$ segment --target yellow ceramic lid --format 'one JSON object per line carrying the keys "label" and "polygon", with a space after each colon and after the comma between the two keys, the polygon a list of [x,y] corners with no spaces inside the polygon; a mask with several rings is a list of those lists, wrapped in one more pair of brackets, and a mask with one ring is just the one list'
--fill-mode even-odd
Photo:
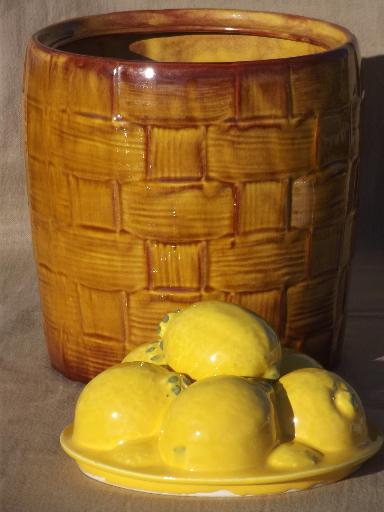
{"label": "yellow ceramic lid", "polygon": [[237,305],[218,301],[205,301],[194,304],[180,312],[167,314],[160,324],[160,337],[164,343],[164,350],[167,363],[176,371],[187,374],[195,380],[217,375],[230,375],[254,377],[273,379],[278,378],[281,355],[281,349],[280,342],[275,332],[263,319],[252,312]]}
{"label": "yellow ceramic lid", "polygon": [[295,439],[325,453],[344,452],[348,455],[368,442],[367,424],[364,410],[358,395],[349,384],[336,374],[319,368],[303,368],[284,375],[276,387],[278,400],[277,407],[282,416],[281,423],[287,437],[294,435]]}
{"label": "yellow ceramic lid", "polygon": [[168,409],[162,424],[159,439],[159,450],[163,461],[168,466],[194,472],[236,472],[250,469],[256,471],[265,464],[266,456],[278,442],[278,434],[273,399],[273,387],[264,382],[251,381],[235,376],[217,376],[197,381],[181,394]]}
{"label": "yellow ceramic lid", "polygon": [[157,365],[167,365],[166,361],[165,354],[163,350],[163,345],[161,340],[155,342],[149,343],[145,343],[138,346],[129,352],[123,360],[123,363],[136,361],[141,362],[146,362]]}
{"label": "yellow ceramic lid", "polygon": [[76,407],[73,434],[73,442],[82,448],[101,450],[109,450],[128,441],[145,438],[158,433],[165,412],[169,403],[175,399],[188,382],[186,378],[163,368],[149,363],[132,362],[114,366],[101,373],[87,384],[80,395]]}
{"label": "yellow ceramic lid", "polygon": [[[356,392],[338,375],[321,368],[314,360],[288,350],[283,350],[282,366],[284,375],[277,381],[262,379],[280,358],[280,345],[273,332],[257,317],[250,317],[247,311],[232,305],[228,308],[217,302],[211,302],[204,307],[193,306],[181,313],[170,315],[161,322],[160,341],[137,348],[126,357],[123,363],[104,371],[90,382],[81,393],[76,407],[74,423],[62,433],[61,442],[65,451],[76,460],[86,474],[111,484],[148,491],[182,494],[207,493],[211,495],[236,495],[268,493],[306,488],[343,478],[380,448],[383,439],[367,422],[363,406]],[[210,363],[208,356],[214,352],[220,355],[218,367]],[[193,381],[179,369],[184,368],[199,378]],[[188,340],[194,348],[182,354]],[[204,348],[197,340],[205,340],[208,348]],[[217,371],[218,375],[202,376]],[[257,369],[252,376],[249,368]]]}
{"label": "yellow ceramic lid", "polygon": [[322,368],[322,366],[314,359],[306,354],[297,351],[289,348],[283,347],[282,350],[282,356],[280,370],[280,377],[295,370],[303,368]]}

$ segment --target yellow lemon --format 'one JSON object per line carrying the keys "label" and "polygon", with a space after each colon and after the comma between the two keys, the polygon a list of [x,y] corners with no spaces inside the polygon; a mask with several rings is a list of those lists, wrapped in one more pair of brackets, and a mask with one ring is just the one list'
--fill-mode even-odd
{"label": "yellow lemon", "polygon": [[158,365],[166,365],[165,355],[162,348],[162,342],[160,341],[151,343],[147,343],[137,346],[126,355],[122,362],[124,363],[138,361],[147,362]]}
{"label": "yellow lemon", "polygon": [[147,363],[132,362],[114,366],[101,373],[88,383],[80,394],[76,407],[72,440],[83,447],[101,450],[109,450],[128,441],[148,437],[158,432],[165,412],[170,403],[175,399],[187,384],[183,376],[170,372],[164,368]]}
{"label": "yellow lemon", "polygon": [[303,368],[323,368],[316,360],[309,356],[303,353],[298,352],[294,350],[283,347],[282,350],[282,355],[280,371],[280,375],[282,376],[295,370]]}
{"label": "yellow lemon", "polygon": [[322,452],[336,452],[350,449],[367,443],[367,428],[364,410],[357,393],[342,378],[335,374],[319,368],[306,368],[291,372],[283,376],[276,387],[278,408],[281,419],[280,423],[286,427],[285,431],[286,435],[294,435],[296,440]]}
{"label": "yellow lemon", "polygon": [[265,462],[267,455],[277,442],[276,422],[273,401],[273,389],[271,385],[262,382],[250,381],[240,377],[230,376],[217,376],[197,381],[190,386],[170,405],[163,422],[159,438],[159,448],[161,456],[167,465],[184,470],[195,471],[230,472],[258,467]]}
{"label": "yellow lemon", "polygon": [[195,380],[218,375],[230,375],[274,379],[278,378],[279,374],[278,369],[281,357],[281,346],[277,335],[265,321],[252,312],[237,305],[218,301],[204,301],[194,304],[179,313],[171,313],[164,318],[160,325],[160,336],[164,343],[164,351],[167,362],[175,371],[187,374]]}
{"label": "yellow lemon", "polygon": [[274,449],[268,458],[268,464],[275,469],[280,470],[296,470],[307,469],[313,467],[319,463],[323,457],[322,453],[298,442],[292,441],[290,442],[282,443]]}

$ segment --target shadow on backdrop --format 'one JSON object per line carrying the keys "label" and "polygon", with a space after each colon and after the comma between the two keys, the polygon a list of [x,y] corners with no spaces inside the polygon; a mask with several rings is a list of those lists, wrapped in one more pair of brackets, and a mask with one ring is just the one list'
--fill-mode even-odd
{"label": "shadow on backdrop", "polygon": [[[359,180],[359,201],[356,236],[356,256],[353,263],[351,284],[348,309],[349,313],[341,363],[337,370],[349,382],[353,385],[360,395],[369,416],[373,422],[380,430],[384,432],[384,347],[381,334],[384,324],[384,292],[382,275],[384,270],[384,55],[362,59],[361,75],[364,94],[361,116],[361,156]],[[364,464],[352,478],[358,478],[371,474],[376,474],[384,469],[384,450],[381,450],[373,459]]]}
{"label": "shadow on backdrop", "polygon": [[362,109],[361,127],[362,129],[361,138],[360,195],[357,229],[356,250],[361,251],[367,249],[384,250],[384,55],[362,59],[361,75],[362,79],[362,86],[365,93]]}

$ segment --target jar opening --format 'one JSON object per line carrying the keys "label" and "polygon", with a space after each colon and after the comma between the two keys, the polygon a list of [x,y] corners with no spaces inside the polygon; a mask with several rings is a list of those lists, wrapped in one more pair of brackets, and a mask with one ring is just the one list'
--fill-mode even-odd
{"label": "jar opening", "polygon": [[171,10],[118,12],[68,20],[43,29],[35,35],[35,40],[47,50],[65,52],[87,57],[105,58],[110,60],[145,61],[164,63],[222,63],[251,62],[311,57],[311,55],[327,52],[340,48],[353,40],[353,36],[344,28],[324,21],[284,14],[250,11],[204,9]]}
{"label": "jar opening", "polygon": [[235,62],[287,58],[318,53],[326,51],[327,47],[316,44],[310,42],[248,34],[220,33],[181,33],[153,34],[105,34],[84,38],[58,45],[57,49],[78,54],[119,59],[162,62]]}

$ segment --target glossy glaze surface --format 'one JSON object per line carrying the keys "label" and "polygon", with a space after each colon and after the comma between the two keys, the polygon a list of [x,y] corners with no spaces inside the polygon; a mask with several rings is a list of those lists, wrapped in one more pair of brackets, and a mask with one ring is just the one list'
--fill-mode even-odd
{"label": "glossy glaze surface", "polygon": [[[290,372],[276,382],[225,375],[210,377],[194,382],[159,366],[148,363],[130,362],[110,368],[91,381],[80,395],[73,424],[62,431],[61,442],[64,450],[77,461],[83,471],[101,481],[135,489],[178,494],[223,491],[234,495],[282,492],[332,482],[344,477],[377,451],[382,443],[382,436],[367,425],[364,410],[355,391],[339,376],[320,368],[303,368]],[[92,399],[84,406],[85,396]]]}
{"label": "glossy glaze surface", "polygon": [[287,374],[280,379],[277,391],[278,401],[278,406],[284,417],[291,415],[292,421],[283,421],[287,436],[294,432],[295,439],[325,453],[352,450],[366,444],[368,435],[365,415],[363,407],[357,394],[348,383],[336,374],[317,368],[305,368]]}
{"label": "glossy glaze surface", "polygon": [[273,401],[273,387],[263,383],[248,381],[240,377],[228,376],[218,376],[204,379],[191,385],[167,411],[161,429],[159,439],[159,450],[163,461],[167,466],[187,471],[221,473],[255,470],[264,466],[266,456],[278,442],[277,424]]}
{"label": "glossy glaze surface", "polygon": [[146,362],[158,365],[166,365],[167,363],[164,351],[163,350],[162,343],[160,340],[155,342],[149,343],[144,343],[138,346],[129,352],[122,361],[123,363],[127,362],[140,361]]}
{"label": "glossy glaze surface", "polygon": [[165,412],[169,404],[180,392],[186,385],[188,381],[183,376],[169,371],[162,367],[142,362],[133,362],[128,365],[122,364],[113,367],[95,377],[81,393],[76,406],[73,436],[73,442],[81,447],[100,450],[110,450],[129,441],[134,441],[150,437],[158,432]]}
{"label": "glossy glaze surface", "polygon": [[280,377],[295,370],[303,368],[321,368],[321,365],[317,361],[306,354],[297,351],[293,349],[287,348],[283,348],[280,369]]}
{"label": "glossy glaze surface", "polygon": [[193,379],[198,380],[211,376],[226,375],[272,379],[278,379],[281,356],[281,347],[280,342],[276,334],[265,321],[250,311],[233,304],[216,301],[204,301],[193,305],[180,312],[167,314],[160,323],[160,329],[159,336],[163,343],[165,359],[170,366],[177,371],[187,374]]}
{"label": "glossy glaze surface", "polygon": [[[46,337],[52,364],[71,378],[87,380],[121,359],[130,348],[156,340],[157,319],[167,312],[200,300],[219,299],[246,305],[270,322],[286,344],[306,352],[327,363],[338,354],[343,326],[345,295],[356,203],[360,90],[357,45],[351,33],[334,25],[293,16],[242,11],[189,10],[116,13],[65,22],[40,31],[28,46],[25,71],[25,103],[29,197]],[[205,33],[222,38],[230,32],[228,50],[214,55],[218,60],[232,59],[238,44],[237,62],[182,62],[178,59],[210,60],[212,54],[202,39],[187,34]],[[258,60],[249,60],[249,45],[235,40],[236,35],[258,37],[263,44],[254,44]],[[157,52],[178,62],[158,62],[132,51]],[[271,59],[261,54],[266,39]],[[292,57],[292,48],[301,49],[302,56]],[[319,53],[312,53],[313,46],[321,47]]]}
{"label": "glossy glaze surface", "polygon": [[293,57],[318,53],[326,49],[323,47],[302,41],[292,41],[270,37],[235,34],[189,34],[187,35],[174,35],[170,37],[151,37],[147,39],[136,41],[129,45],[129,49],[143,57],[160,62],[228,62],[264,60],[285,57]]}

